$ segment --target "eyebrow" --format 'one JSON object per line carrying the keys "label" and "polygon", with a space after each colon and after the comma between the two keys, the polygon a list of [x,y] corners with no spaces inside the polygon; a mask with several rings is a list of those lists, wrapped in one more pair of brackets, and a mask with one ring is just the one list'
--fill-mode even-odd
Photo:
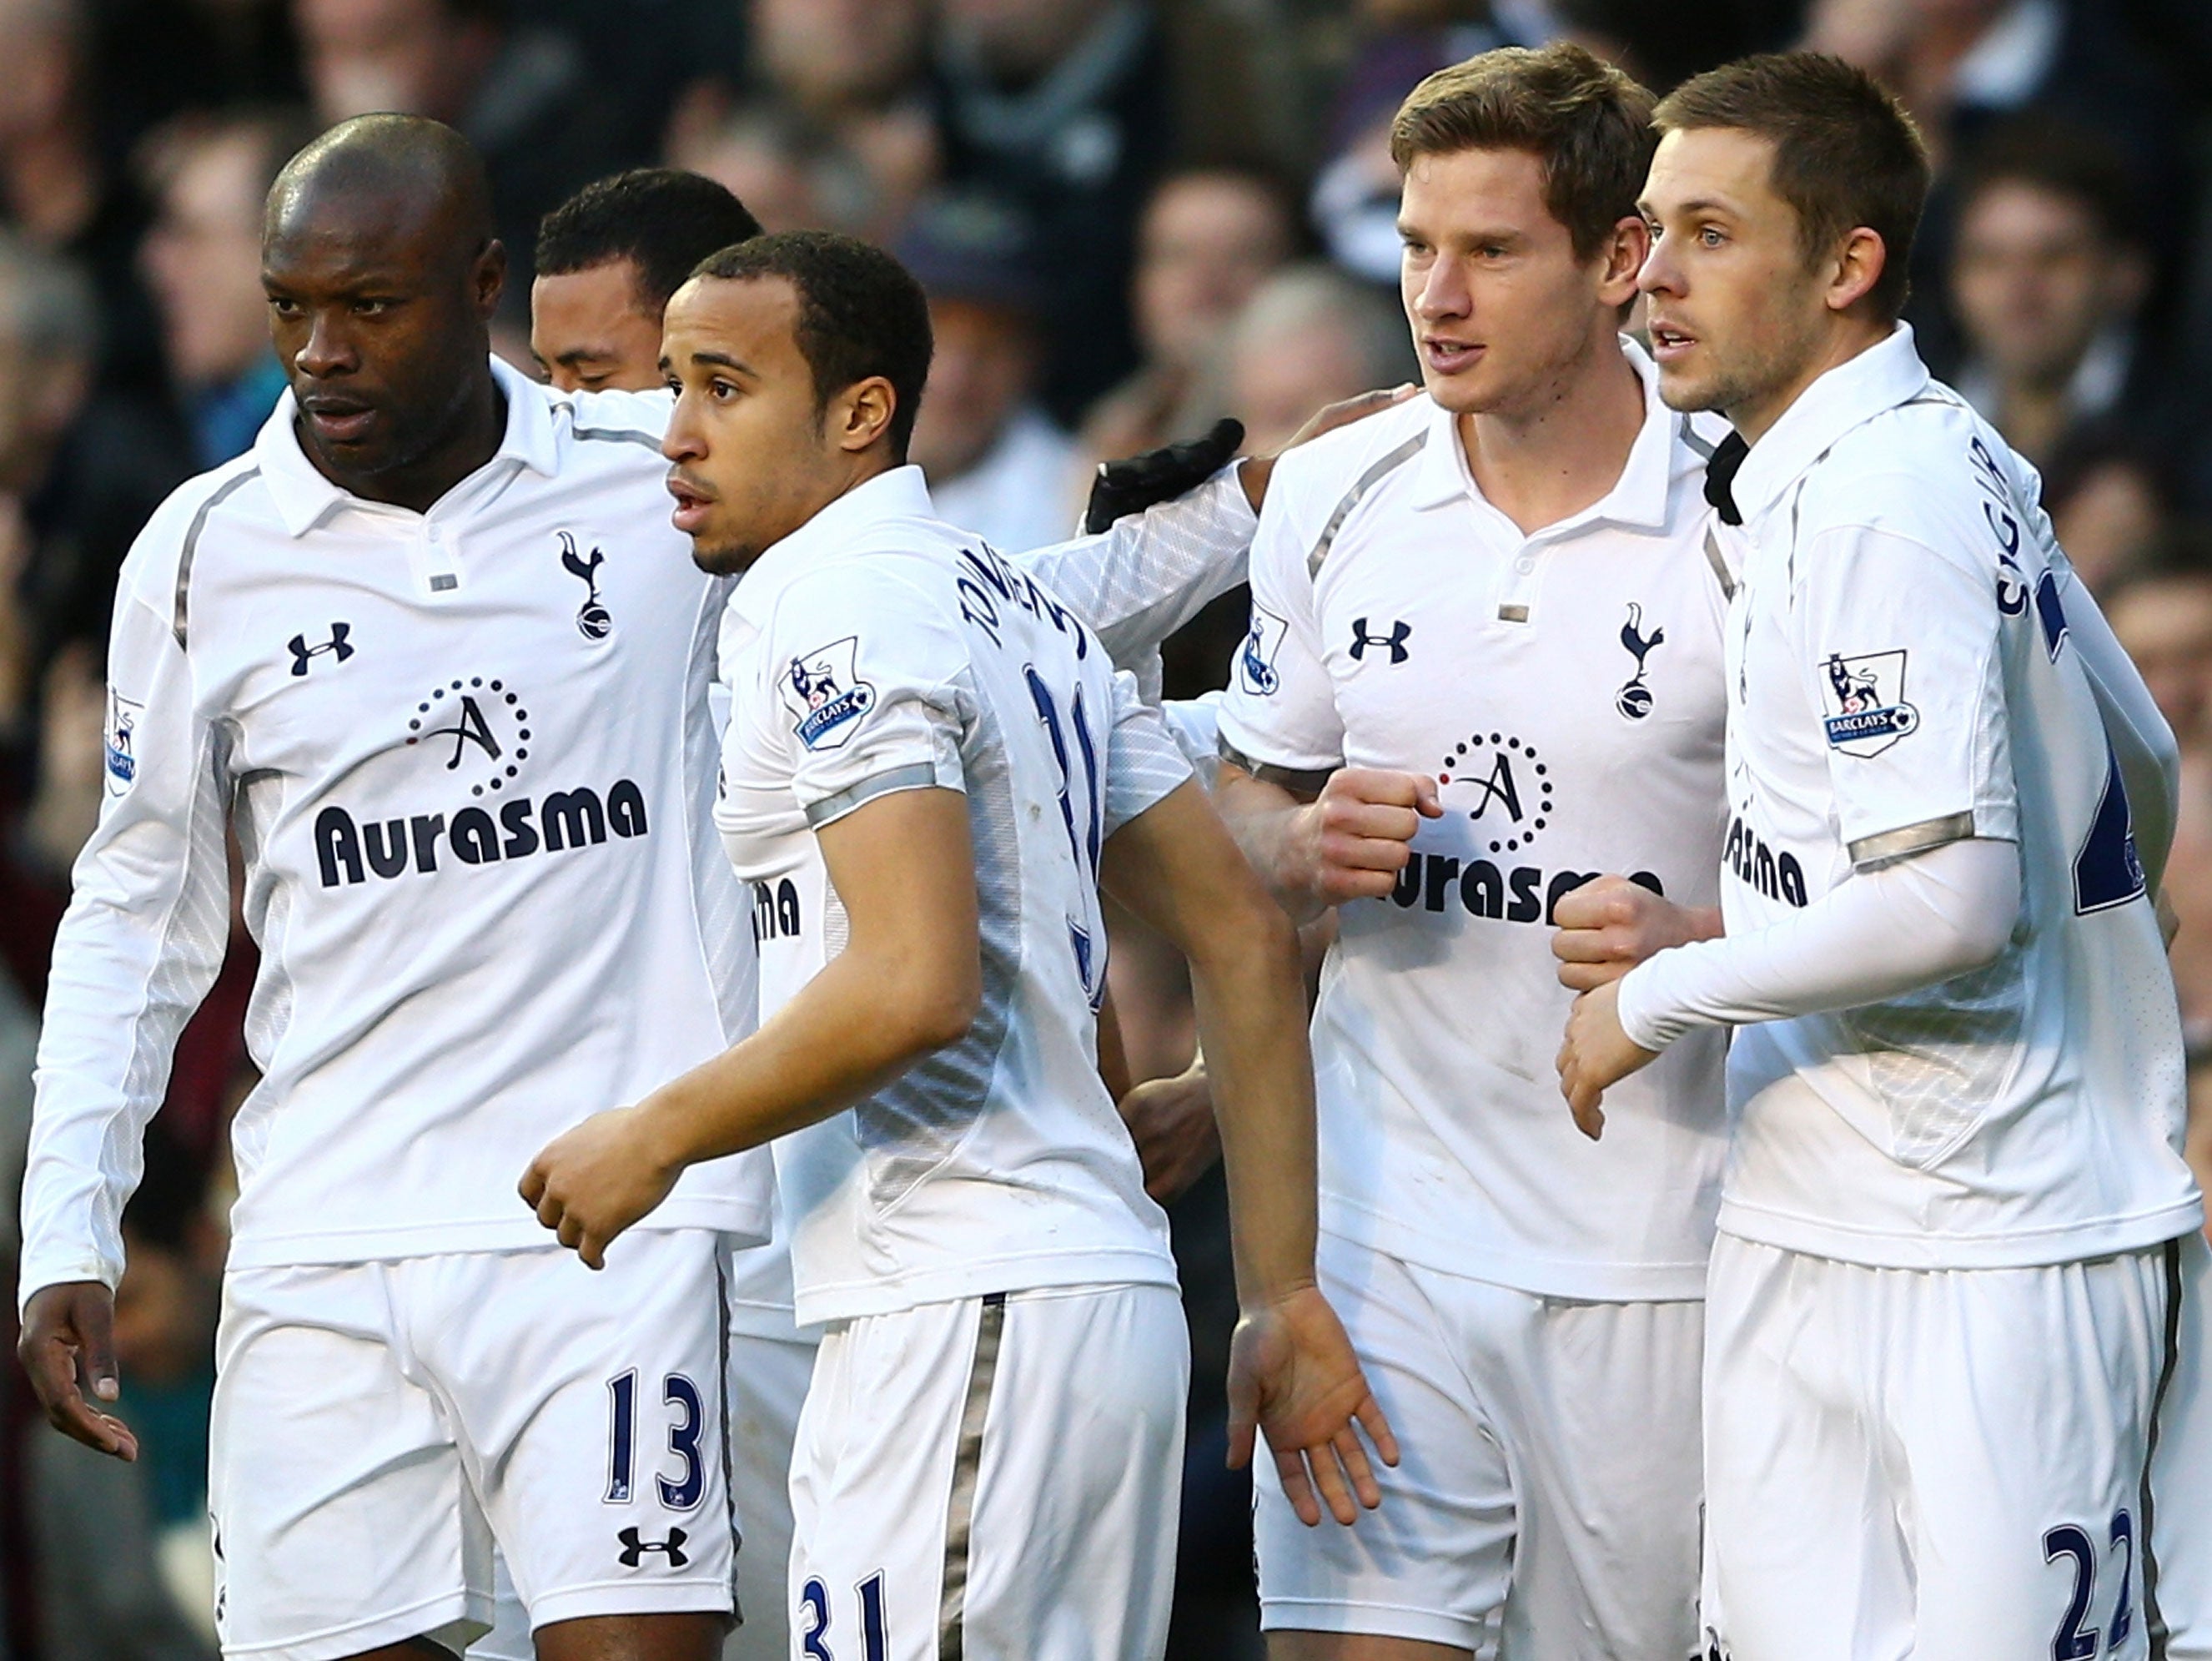
{"label": "eyebrow", "polygon": [[603,361],[614,357],[617,354],[610,348],[601,345],[575,347],[557,354],[553,362],[562,367],[574,368],[589,362]]}
{"label": "eyebrow", "polygon": [[[1677,205],[1673,211],[1680,215],[1716,212],[1733,216],[1740,216],[1742,210],[1735,204],[1717,198],[1698,198]],[[1648,201],[1640,200],[1637,204],[1639,210],[1650,215],[1656,211]]]}

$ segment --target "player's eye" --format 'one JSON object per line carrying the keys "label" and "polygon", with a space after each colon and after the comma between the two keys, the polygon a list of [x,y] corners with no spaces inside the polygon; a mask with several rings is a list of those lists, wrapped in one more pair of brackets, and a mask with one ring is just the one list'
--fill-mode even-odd
{"label": "player's eye", "polygon": [[297,301],[288,297],[270,296],[268,301],[278,316],[288,318],[297,316],[301,309]]}
{"label": "player's eye", "polygon": [[1709,248],[1717,247],[1726,240],[1725,234],[1716,227],[1707,226],[1699,228],[1698,238],[1701,246]]}
{"label": "player's eye", "polygon": [[392,302],[380,299],[357,299],[351,303],[350,308],[356,316],[373,317],[385,315],[392,307]]}
{"label": "player's eye", "polygon": [[740,389],[733,382],[717,377],[709,382],[710,395],[718,402],[726,402],[738,395]]}

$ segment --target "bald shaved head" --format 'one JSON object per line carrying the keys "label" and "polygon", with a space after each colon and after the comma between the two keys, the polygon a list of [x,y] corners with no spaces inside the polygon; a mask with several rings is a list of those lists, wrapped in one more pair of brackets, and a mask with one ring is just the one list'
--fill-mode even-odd
{"label": "bald shaved head", "polygon": [[[435,220],[438,229],[464,257],[473,257],[495,234],[489,183],[482,157],[459,132],[441,122],[415,115],[380,113],[353,118],[329,130],[298,153],[282,170],[268,198],[266,227],[271,235],[298,217],[330,206],[364,217],[372,208],[394,208],[412,225]],[[381,230],[398,228],[388,216],[377,220]]]}
{"label": "bald shaved head", "polygon": [[263,283],[270,301],[272,335],[299,406],[298,435],[319,471],[348,490],[369,498],[423,508],[495,450],[501,426],[499,396],[489,367],[489,324],[505,281],[505,253],[495,235],[489,183],[480,156],[457,131],[425,117],[377,113],[343,122],[305,148],[281,171],[266,202],[263,245]]}

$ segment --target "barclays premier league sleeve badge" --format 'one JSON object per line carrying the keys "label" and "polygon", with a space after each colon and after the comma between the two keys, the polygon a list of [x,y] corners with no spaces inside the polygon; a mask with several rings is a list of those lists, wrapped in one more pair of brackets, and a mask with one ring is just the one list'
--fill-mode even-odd
{"label": "barclays premier league sleeve badge", "polygon": [[1849,657],[1831,654],[1820,670],[1827,739],[1831,748],[1861,758],[1875,757],[1918,727],[1920,713],[1903,697],[1907,652],[1898,650]]}
{"label": "barclays premier league sleeve badge", "polygon": [[1287,620],[1255,605],[1252,611],[1249,629],[1237,658],[1237,676],[1242,690],[1255,696],[1267,697],[1276,692],[1281,682],[1274,662],[1289,629]]}
{"label": "barclays premier league sleeve badge", "polygon": [[875,705],[877,693],[872,684],[859,678],[856,672],[857,636],[848,636],[793,658],[782,678],[779,695],[794,719],[793,733],[810,752],[842,748],[852,737],[852,724]]}
{"label": "barclays premier league sleeve badge", "polygon": [[145,705],[122,697],[111,689],[108,695],[104,745],[104,783],[107,794],[118,797],[127,793],[136,781],[138,762],[136,741],[137,727],[145,713]]}

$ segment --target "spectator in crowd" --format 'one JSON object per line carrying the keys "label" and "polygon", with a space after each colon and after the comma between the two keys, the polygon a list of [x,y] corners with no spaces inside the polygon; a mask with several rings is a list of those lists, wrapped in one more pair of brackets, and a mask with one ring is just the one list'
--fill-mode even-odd
{"label": "spectator in crowd", "polygon": [[325,126],[361,113],[384,111],[428,115],[461,130],[483,155],[492,182],[495,220],[511,265],[502,303],[502,322],[526,336],[530,256],[538,221],[574,190],[637,157],[620,154],[621,114],[589,68],[572,34],[525,21],[529,10],[507,0],[294,0],[309,92],[318,120]]}
{"label": "spectator in crowd", "polygon": [[823,148],[844,161],[866,192],[866,201],[843,205],[837,228],[888,240],[939,173],[939,145],[923,82],[928,14],[923,0],[753,0],[750,10],[758,70],[779,98],[821,133]]}
{"label": "spectator in crowd", "polygon": [[1081,451],[1093,459],[1134,453],[1203,431],[1212,417],[1192,405],[1208,356],[1256,288],[1292,254],[1296,227],[1282,192],[1266,176],[1242,169],[1201,166],[1170,173],[1155,189],[1142,216],[1131,295],[1137,338],[1145,358],[1139,368],[1094,405],[1084,422]]}
{"label": "spectator in crowd", "polygon": [[1020,220],[986,198],[941,198],[924,205],[896,250],[927,294],[934,348],[927,389],[914,428],[910,459],[925,470],[939,516],[975,531],[1003,552],[1019,552],[1066,538],[1080,508],[1071,441],[1034,402],[1040,356],[1036,321],[1042,291]]}
{"label": "spectator in crowd", "polygon": [[2203,560],[2203,550],[2184,545],[2166,549],[2163,566],[2124,586],[2106,605],[2108,618],[2174,731],[2182,755],[2182,783],[2173,848],[2166,867],[2166,893],[2181,923],[2170,952],[2186,1032],[2196,1045],[2212,1041],[2212,566]]}
{"label": "spectator in crowd", "polygon": [[21,238],[0,234],[0,545],[19,525],[23,543],[11,557],[21,569],[13,590],[27,633],[27,649],[12,675],[0,674],[19,699],[37,687],[52,654],[67,641],[105,639],[108,607],[123,557],[149,514],[191,468],[165,409],[139,397],[95,385],[101,326],[94,291],[76,264]]}
{"label": "spectator in crowd", "polygon": [[1237,319],[1227,338],[1224,369],[1227,410],[1245,423],[1247,450],[1264,455],[1280,448],[1316,409],[1364,392],[1405,382],[1414,371],[1405,322],[1387,300],[1324,264],[1302,263],[1279,271],[1260,288]]}
{"label": "spectator in crowd", "polygon": [[2135,417],[2155,404],[2159,395],[2137,328],[2151,276],[2148,256],[2136,229],[2124,162],[2100,137],[2063,123],[2039,121],[1995,132],[1969,163],[1959,189],[1959,213],[1951,271],[1951,297],[1967,352],[1956,379],[1957,387],[2025,456],[2044,464],[2076,426],[2124,409]]}
{"label": "spectator in crowd", "polygon": [[154,148],[150,161],[157,210],[141,260],[161,315],[169,373],[185,418],[196,467],[212,468],[248,449],[285,385],[285,374],[270,348],[267,303],[259,277],[264,199],[283,163],[314,135],[305,115],[255,113],[190,119],[168,131]]}
{"label": "spectator in crowd", "polygon": [[2105,597],[2139,571],[2169,532],[2176,499],[2166,459],[2138,435],[2116,424],[2099,423],[2078,429],[2063,440],[2043,470],[2043,503],[2075,570],[2094,595]]}
{"label": "spectator in crowd", "polygon": [[2181,144],[2182,119],[2174,90],[2120,17],[2121,9],[2100,0],[1811,0],[1802,45],[1836,53],[1871,70],[1896,90],[1917,119],[1937,164],[1937,177],[1913,249],[1911,270],[1917,295],[1907,310],[1931,367],[1941,375],[1955,375],[1960,345],[1954,323],[1938,303],[1958,222],[1957,159],[1971,154],[1990,130],[2021,116],[2062,119],[2119,147],[2145,215],[2144,233],[2159,271],[2170,274],[2180,265],[2191,192]]}
{"label": "spectator in crowd", "polygon": [[753,100],[730,106],[717,103],[703,119],[685,119],[672,132],[665,159],[672,167],[701,174],[729,190],[748,205],[768,232],[806,228],[848,228],[872,199],[856,164],[829,146],[811,123],[790,107],[770,100]]}
{"label": "spectator in crowd", "polygon": [[158,397],[161,392],[157,329],[150,305],[136,274],[135,258],[146,221],[145,209],[126,175],[106,161],[96,141],[90,0],[0,0],[0,214],[29,245],[76,259],[93,278],[104,344],[103,379]]}
{"label": "spectator in crowd", "polygon": [[1068,423],[1136,365],[1126,290],[1139,212],[1150,186],[1175,155],[1174,92],[1165,41],[1152,8],[1141,0],[942,0],[937,57],[937,101],[949,183],[996,195],[1026,213],[1043,283],[1043,400],[1055,418]]}

